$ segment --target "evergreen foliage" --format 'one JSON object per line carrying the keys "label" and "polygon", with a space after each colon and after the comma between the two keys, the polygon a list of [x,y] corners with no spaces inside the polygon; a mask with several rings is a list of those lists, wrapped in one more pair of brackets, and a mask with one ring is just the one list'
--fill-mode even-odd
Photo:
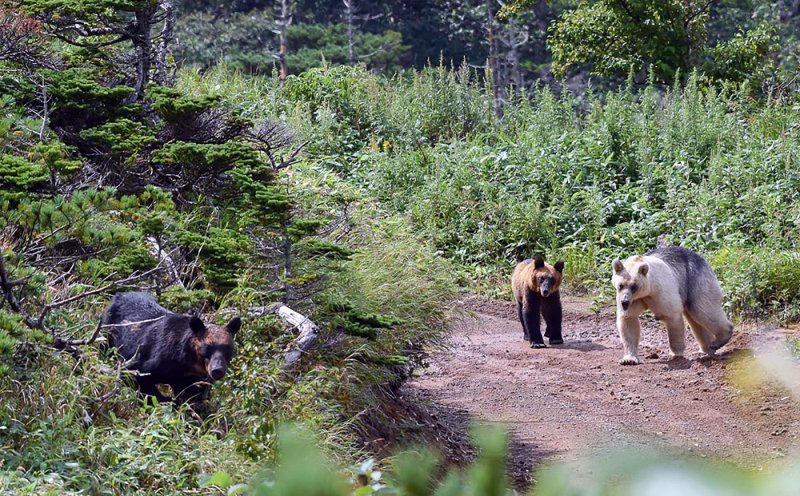
{"label": "evergreen foliage", "polygon": [[47,186],[49,176],[46,169],[42,164],[32,163],[22,158],[11,155],[5,155],[0,158],[0,185],[4,189],[0,194],[5,199],[18,199],[33,191]]}
{"label": "evergreen foliage", "polygon": [[[317,184],[313,172],[298,174],[296,169],[308,167],[295,133],[270,113],[244,116],[234,95],[146,83],[154,76],[131,66],[143,47],[128,34],[115,38],[124,29],[156,29],[161,21],[151,2],[57,2],[23,1],[25,17],[58,42],[42,46],[41,60],[58,60],[57,68],[21,57],[2,62],[19,69],[2,73],[0,109],[0,274],[0,444],[10,448],[0,455],[0,491],[25,492],[153,492],[214,489],[213,466],[237,478],[253,476],[256,461],[274,456],[276,425],[287,419],[304,422],[337,440],[337,454],[348,452],[357,444],[359,415],[376,400],[372,389],[397,383],[425,353],[407,342],[435,342],[444,330],[443,305],[452,295],[452,279],[444,275],[435,283],[403,298],[402,319],[358,282],[365,272],[358,260],[395,256],[371,238],[384,217],[362,212],[369,199],[349,195],[347,221],[342,222],[340,197],[322,193],[335,179]],[[309,354],[289,373],[281,369],[282,353],[294,337],[271,315],[247,317],[229,379],[216,387],[199,420],[188,408],[140,404],[115,358],[94,332],[101,312],[115,290],[151,290],[166,307],[180,312],[205,313],[220,321],[225,311],[247,314],[281,300],[314,317],[330,343]],[[369,339],[339,333],[336,314],[323,309],[329,298],[347,301],[359,309],[352,317],[383,332]],[[406,231],[395,247],[441,263],[426,244]],[[396,268],[426,277],[408,261],[401,261]],[[420,296],[432,303],[414,310],[411,302]],[[33,404],[25,398],[44,397]]]}

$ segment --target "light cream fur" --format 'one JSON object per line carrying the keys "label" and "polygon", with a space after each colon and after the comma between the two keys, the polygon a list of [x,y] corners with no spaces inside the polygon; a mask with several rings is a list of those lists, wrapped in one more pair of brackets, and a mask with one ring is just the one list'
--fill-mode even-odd
{"label": "light cream fur", "polygon": [[[679,292],[679,284],[686,284],[686,281],[680,281],[669,265],[659,258],[650,256],[633,256],[622,263],[614,260],[612,282],[617,292],[617,325],[624,348],[624,355],[619,363],[625,365],[639,364],[638,347],[640,332],[639,315],[649,309],[657,319],[665,322],[668,333],[671,357],[682,357],[685,350],[685,316],[703,352],[711,356],[731,338],[732,326],[721,306],[722,290],[716,277],[709,271],[696,275],[703,278],[699,282],[702,290],[692,303],[692,311],[685,307]],[[626,297],[630,302],[628,309],[623,309],[622,302]],[[631,291],[631,284],[636,286],[636,292]]]}

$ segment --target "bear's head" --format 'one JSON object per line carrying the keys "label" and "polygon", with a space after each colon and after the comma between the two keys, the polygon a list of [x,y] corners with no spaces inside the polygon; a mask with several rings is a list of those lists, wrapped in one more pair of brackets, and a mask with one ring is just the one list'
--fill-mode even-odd
{"label": "bear's head", "polygon": [[541,257],[536,257],[534,261],[534,270],[532,274],[532,282],[534,291],[538,292],[542,297],[546,297],[557,292],[561,284],[564,265],[564,261],[560,260],[553,265],[546,264]]}
{"label": "bear's head", "polygon": [[196,316],[192,316],[189,321],[189,325],[193,333],[192,345],[195,356],[195,368],[197,372],[208,377],[212,381],[220,380],[227,372],[234,350],[234,337],[241,326],[241,319],[237,317],[233,318],[224,327],[212,324],[207,325]]}
{"label": "bear's head", "polygon": [[619,311],[623,314],[627,312],[633,302],[638,299],[648,295],[649,282],[647,277],[649,270],[649,265],[640,257],[634,257],[626,261],[624,265],[619,259],[615,259],[612,263],[613,270],[612,283],[616,290],[616,299]]}

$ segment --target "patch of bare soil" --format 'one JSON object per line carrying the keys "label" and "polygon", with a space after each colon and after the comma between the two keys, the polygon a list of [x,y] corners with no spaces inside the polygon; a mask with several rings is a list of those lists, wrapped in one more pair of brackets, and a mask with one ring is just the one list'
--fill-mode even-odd
{"label": "patch of bare soil", "polygon": [[590,313],[588,299],[564,298],[564,344],[536,350],[523,341],[523,333],[513,303],[470,299],[460,303],[472,314],[457,320],[449,340],[449,349],[433,356],[430,366],[410,382],[410,389],[434,408],[457,412],[458,425],[448,425],[448,433],[462,428],[466,417],[478,423],[503,423],[509,427],[512,437],[510,471],[518,487],[523,488],[531,484],[533,470],[541,463],[554,460],[573,461],[584,455],[622,449],[662,450],[723,458],[750,467],[761,467],[785,455],[797,443],[800,426],[800,409],[779,386],[763,386],[745,395],[729,370],[738,367],[736,358],[750,356],[759,345],[786,339],[781,331],[767,328],[744,330],[737,328],[733,340],[712,359],[704,358],[687,327],[687,358],[669,360],[666,330],[661,323],[643,318],[640,351],[643,363],[637,366],[619,366],[622,346],[617,333],[613,308]]}

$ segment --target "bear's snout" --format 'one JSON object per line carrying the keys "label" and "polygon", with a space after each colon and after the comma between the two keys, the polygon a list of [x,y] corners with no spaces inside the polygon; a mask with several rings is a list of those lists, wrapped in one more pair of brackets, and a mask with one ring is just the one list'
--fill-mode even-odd
{"label": "bear's snout", "polygon": [[627,310],[630,306],[630,300],[626,299],[623,299],[620,304],[623,310]]}
{"label": "bear's snout", "polygon": [[227,361],[223,357],[215,356],[209,361],[207,366],[207,370],[209,377],[215,381],[222,379],[227,372]]}
{"label": "bear's snout", "polygon": [[217,367],[219,368],[212,369],[210,372],[211,377],[215,380],[220,380],[225,375],[226,371],[226,369],[222,367]]}

